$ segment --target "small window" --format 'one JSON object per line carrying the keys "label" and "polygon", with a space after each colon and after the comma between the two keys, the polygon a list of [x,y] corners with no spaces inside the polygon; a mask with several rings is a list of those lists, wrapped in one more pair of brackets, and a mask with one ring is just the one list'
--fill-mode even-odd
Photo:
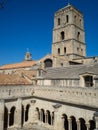
{"label": "small window", "polygon": [[93,76],[85,76],[84,78],[86,88],[87,87],[92,87],[93,85]]}
{"label": "small window", "polygon": [[66,15],[66,23],[70,22],[69,21],[69,17],[70,16]]}
{"label": "small window", "polygon": [[61,66],[63,66],[63,63],[61,63]]}
{"label": "small window", "polygon": [[76,18],[78,17],[74,16],[74,21],[76,24]]}
{"label": "small window", "polygon": [[64,40],[65,36],[64,35],[64,31],[62,31],[61,34],[61,40]]}
{"label": "small window", "polygon": [[82,22],[80,18],[80,27]]}
{"label": "small window", "polygon": [[80,40],[80,32],[78,32],[77,36],[77,40]]}
{"label": "small window", "polygon": [[66,54],[66,47],[64,47],[64,54]]}
{"label": "small window", "polygon": [[60,48],[58,48],[58,53],[60,56]]}
{"label": "small window", "polygon": [[60,18],[58,18],[58,25],[60,25]]}
{"label": "small window", "polygon": [[77,47],[77,51],[79,52],[79,47]]}

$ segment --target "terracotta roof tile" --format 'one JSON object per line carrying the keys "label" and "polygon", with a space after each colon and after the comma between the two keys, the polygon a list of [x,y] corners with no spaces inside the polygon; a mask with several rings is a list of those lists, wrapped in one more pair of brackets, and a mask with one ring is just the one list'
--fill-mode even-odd
{"label": "terracotta roof tile", "polygon": [[0,74],[0,85],[10,85],[8,84],[13,85],[19,85],[26,84],[24,85],[29,84],[33,84],[27,80],[23,77],[17,74],[10,74],[12,75],[8,74]]}
{"label": "terracotta roof tile", "polygon": [[16,72],[14,74],[24,75],[25,76],[32,80],[35,79],[36,75],[37,77],[37,70],[26,70],[22,69],[20,70],[16,70]]}
{"label": "terracotta roof tile", "polygon": [[0,67],[1,70],[6,69],[13,69],[17,68],[30,67],[36,64],[37,61],[23,61],[23,62],[12,64],[7,64]]}

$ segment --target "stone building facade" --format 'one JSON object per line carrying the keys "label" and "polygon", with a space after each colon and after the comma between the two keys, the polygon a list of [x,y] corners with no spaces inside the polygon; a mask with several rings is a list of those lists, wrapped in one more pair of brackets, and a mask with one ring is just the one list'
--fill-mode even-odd
{"label": "stone building facade", "polygon": [[67,5],[67,6],[59,10],[55,14],[54,19],[53,38],[52,49],[52,53],[44,57],[38,61],[33,61],[29,52],[26,53],[25,57],[25,61],[19,63],[1,66],[0,69],[0,130],[13,130],[27,129],[32,128],[30,129],[45,130],[98,130],[98,57],[86,57],[86,49],[85,38],[84,25],[84,21],[82,13],[71,5]]}

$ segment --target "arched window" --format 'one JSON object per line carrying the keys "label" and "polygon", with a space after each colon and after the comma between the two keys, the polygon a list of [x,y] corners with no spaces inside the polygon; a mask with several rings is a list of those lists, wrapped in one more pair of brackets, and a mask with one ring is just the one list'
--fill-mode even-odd
{"label": "arched window", "polygon": [[66,47],[64,47],[64,54],[66,54]]}
{"label": "arched window", "polygon": [[68,119],[67,115],[63,114],[62,117],[62,118],[64,121],[64,126],[65,130],[68,130]]}
{"label": "arched window", "polygon": [[21,123],[23,127],[24,121],[24,106],[22,104],[22,108],[21,119]]}
{"label": "arched window", "polygon": [[50,126],[51,124],[51,117],[50,112],[51,111],[47,110],[47,122]]}
{"label": "arched window", "polygon": [[74,17],[74,22],[76,25],[76,21],[77,17],[75,15]]}
{"label": "arched window", "polygon": [[15,113],[16,108],[14,107],[12,107],[10,111],[10,115],[9,126],[13,126],[14,125]]}
{"label": "arched window", "polygon": [[40,109],[42,110],[40,112],[42,113],[40,113],[42,117],[40,118],[40,122],[41,120],[44,124],[45,122],[45,113],[44,109]]}
{"label": "arched window", "polygon": [[27,122],[29,118],[29,111],[30,107],[29,103],[26,107],[25,116],[25,121]]}
{"label": "arched window", "polygon": [[84,119],[82,118],[79,119],[80,123],[81,130],[87,130],[87,127]]}
{"label": "arched window", "polygon": [[52,63],[53,64],[51,59],[47,59],[44,61],[45,67],[45,68],[50,67],[52,67]]}
{"label": "arched window", "polygon": [[69,15],[66,15],[66,23],[70,22],[69,21]]}
{"label": "arched window", "polygon": [[72,130],[77,130],[77,126],[76,119],[74,116],[69,117],[71,118],[72,124]]}
{"label": "arched window", "polygon": [[4,129],[7,129],[8,125],[9,121],[8,123],[8,110],[5,106],[4,111]]}
{"label": "arched window", "polygon": [[90,130],[94,130],[96,125],[95,121],[91,120],[89,121],[90,125]]}
{"label": "arched window", "polygon": [[88,76],[84,76],[85,86],[88,87],[92,87],[93,85],[93,76],[92,76],[86,75]]}
{"label": "arched window", "polygon": [[80,40],[80,32],[78,32],[77,36],[77,40]]}
{"label": "arched window", "polygon": [[63,30],[61,33],[61,40],[64,40],[65,36],[65,34]]}
{"label": "arched window", "polygon": [[58,25],[60,25],[60,21],[61,22],[59,17],[58,20]]}

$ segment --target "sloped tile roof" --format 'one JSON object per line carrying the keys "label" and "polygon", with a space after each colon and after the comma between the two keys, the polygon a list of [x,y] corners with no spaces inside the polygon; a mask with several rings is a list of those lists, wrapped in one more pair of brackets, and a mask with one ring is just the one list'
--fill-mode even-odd
{"label": "sloped tile roof", "polygon": [[7,69],[12,69],[21,68],[30,67],[36,64],[38,62],[36,61],[23,61],[23,62],[12,64],[7,64],[0,67],[0,70]]}
{"label": "sloped tile roof", "polygon": [[33,78],[34,80],[37,74],[37,70],[29,70],[19,69],[21,70],[17,70],[17,71],[13,73],[15,74],[19,74],[20,76],[23,75],[27,77],[32,80]]}
{"label": "sloped tile roof", "polygon": [[47,70],[47,72],[43,74],[43,78],[46,79],[63,79],[61,78],[66,79],[74,79],[78,78],[79,80],[79,75],[86,73],[92,73],[96,75],[98,75],[98,62],[97,64],[89,65],[71,65],[67,67],[52,68],[47,68],[46,72]]}
{"label": "sloped tile roof", "polygon": [[30,82],[24,78],[24,77],[17,74],[0,74],[0,85],[10,85],[8,84],[13,85],[19,85],[26,84],[24,85],[31,84],[31,82]]}

